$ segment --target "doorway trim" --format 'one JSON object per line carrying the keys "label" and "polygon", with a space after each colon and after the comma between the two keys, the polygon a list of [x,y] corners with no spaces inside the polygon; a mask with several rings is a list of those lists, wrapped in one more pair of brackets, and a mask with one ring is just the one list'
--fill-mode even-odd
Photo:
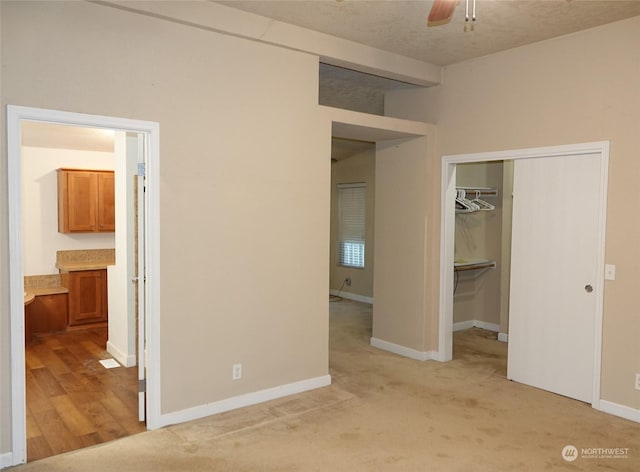
{"label": "doorway trim", "polygon": [[537,158],[557,158],[598,154],[600,158],[600,172],[601,194],[597,210],[599,222],[598,231],[597,278],[594,291],[596,298],[593,392],[592,408],[600,409],[600,375],[601,371],[604,270],[607,195],[609,148],[609,141],[599,141],[566,145],[468,154],[448,155],[442,156],[441,183],[441,228],[440,251],[440,284],[438,348],[438,361],[448,361],[452,359],[453,349],[452,335],[453,319],[453,277],[455,218],[456,172],[456,164]]}
{"label": "doorway trim", "polygon": [[146,283],[147,351],[146,365],[147,371],[147,429],[160,428],[160,353],[159,338],[160,303],[159,186],[159,123],[153,122],[36,108],[7,105],[8,208],[9,262],[10,334],[11,368],[11,404],[12,410],[11,425],[12,437],[11,464],[15,465],[26,462],[26,405],[23,283],[22,195],[21,121],[34,121],[145,133],[148,139],[148,152],[146,166],[146,197],[145,206],[147,279]]}

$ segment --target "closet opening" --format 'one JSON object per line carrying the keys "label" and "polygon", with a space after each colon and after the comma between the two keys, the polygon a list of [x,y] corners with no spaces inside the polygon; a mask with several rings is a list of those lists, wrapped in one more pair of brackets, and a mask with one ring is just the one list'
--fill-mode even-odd
{"label": "closet opening", "polygon": [[499,375],[506,376],[509,302],[509,284],[511,220],[511,193],[513,178],[513,160],[464,163],[456,165],[455,196],[455,223],[453,277],[453,359],[474,357],[483,360],[483,365],[490,365]]}

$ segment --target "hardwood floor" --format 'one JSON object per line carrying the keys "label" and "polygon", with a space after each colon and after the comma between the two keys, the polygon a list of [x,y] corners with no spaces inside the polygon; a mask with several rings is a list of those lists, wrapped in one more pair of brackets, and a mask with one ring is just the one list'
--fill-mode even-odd
{"label": "hardwood floor", "polygon": [[25,347],[26,366],[27,428],[27,460],[31,461],[138,433],[146,430],[145,423],[137,421],[138,407],[138,394],[137,367],[127,368],[121,367],[106,369],[98,361],[112,357],[106,352],[107,328],[90,329],[34,336],[33,343]]}

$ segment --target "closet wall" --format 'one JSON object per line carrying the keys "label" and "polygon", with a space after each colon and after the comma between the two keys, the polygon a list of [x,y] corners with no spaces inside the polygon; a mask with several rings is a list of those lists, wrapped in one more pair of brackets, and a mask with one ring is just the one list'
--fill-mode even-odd
{"label": "closet wall", "polygon": [[456,183],[458,187],[486,187],[498,189],[498,197],[484,197],[483,199],[495,206],[495,210],[456,214],[455,249],[454,260],[485,259],[496,262],[496,268],[454,272],[457,282],[454,298],[454,312],[453,316],[454,330],[474,325],[478,325],[497,331],[506,332],[508,321],[504,321],[504,329],[500,319],[508,316],[508,289],[503,291],[503,280],[504,258],[508,257],[510,241],[506,241],[506,255],[503,249],[503,225],[507,222],[510,229],[510,211],[508,221],[503,222],[503,162],[461,164],[457,166],[457,178]]}

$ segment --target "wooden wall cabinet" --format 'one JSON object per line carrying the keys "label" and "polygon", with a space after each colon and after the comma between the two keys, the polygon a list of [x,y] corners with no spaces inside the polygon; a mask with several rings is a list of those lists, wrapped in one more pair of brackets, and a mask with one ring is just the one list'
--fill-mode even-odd
{"label": "wooden wall cabinet", "polygon": [[87,270],[68,272],[68,324],[69,328],[78,327],[86,327],[83,325],[103,323],[108,322],[107,288],[107,273],[106,269],[101,269],[97,270]]}
{"label": "wooden wall cabinet", "polygon": [[62,233],[115,232],[115,210],[114,171],[67,169],[58,169],[58,231]]}

